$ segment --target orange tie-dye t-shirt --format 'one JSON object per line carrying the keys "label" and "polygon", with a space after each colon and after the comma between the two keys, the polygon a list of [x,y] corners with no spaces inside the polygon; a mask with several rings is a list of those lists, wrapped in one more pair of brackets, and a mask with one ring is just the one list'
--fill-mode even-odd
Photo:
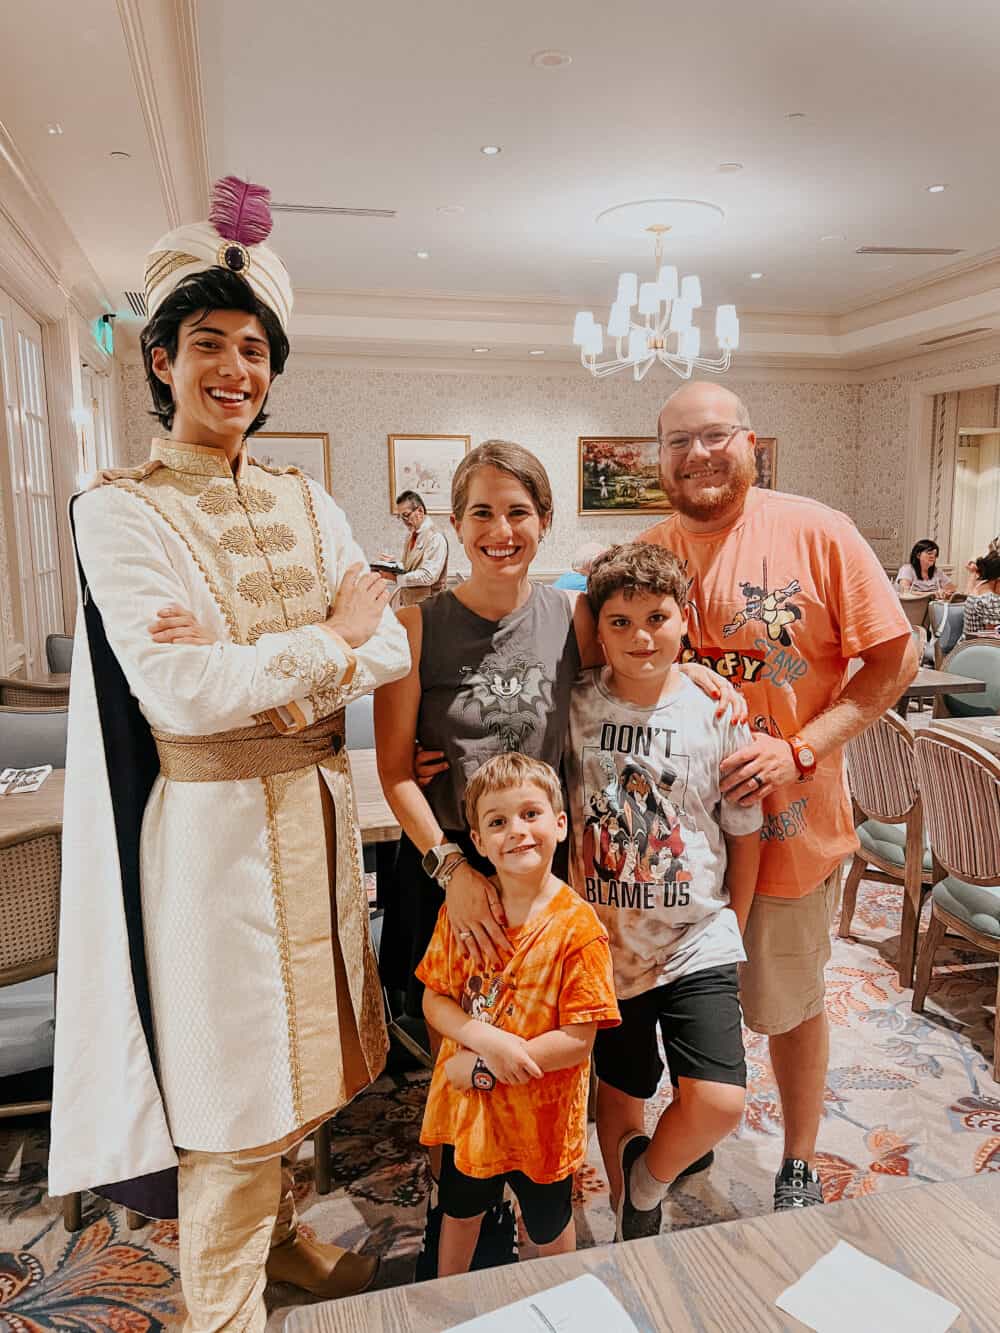
{"label": "orange tie-dye t-shirt", "polygon": [[[874,553],[847,516],[809,498],[751,488],[742,516],[730,528],[706,535],[687,531],[674,513],[639,538],[668,548],[687,564],[692,608],[687,642],[679,660],[698,660],[720,673],[746,694],[751,728],[784,739],[795,735],[839,695],[847,680],[849,659],[911,631],[895,592]],[[802,897],[814,890],[857,845],[840,749],[819,760],[813,779],[780,787],[764,800],[761,861],[757,893],[779,897]]]}
{"label": "orange tie-dye t-shirt", "polygon": [[[607,933],[591,907],[564,884],[548,904],[519,928],[506,930],[515,953],[500,972],[474,963],[460,946],[442,906],[428,950],[415,973],[429,989],[450,997],[476,1018],[528,1039],[580,1022],[614,1027],[619,1021]],[[586,1110],[589,1063],[550,1072],[523,1085],[497,1083],[493,1091],[457,1090],[450,1085],[443,1066],[459,1048],[453,1040],[444,1038],[433,1073],[420,1138],[425,1145],[453,1144],[458,1170],[479,1179],[518,1170],[540,1185],[564,1179],[581,1165],[586,1156]]]}

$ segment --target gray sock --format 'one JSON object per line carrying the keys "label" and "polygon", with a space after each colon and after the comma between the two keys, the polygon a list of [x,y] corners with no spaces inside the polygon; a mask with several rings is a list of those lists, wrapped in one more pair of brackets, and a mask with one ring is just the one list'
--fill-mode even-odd
{"label": "gray sock", "polygon": [[629,1181],[630,1185],[630,1195],[632,1206],[641,1211],[650,1211],[659,1205],[666,1195],[671,1182],[663,1182],[651,1174],[646,1163],[646,1155],[644,1152],[632,1165]]}

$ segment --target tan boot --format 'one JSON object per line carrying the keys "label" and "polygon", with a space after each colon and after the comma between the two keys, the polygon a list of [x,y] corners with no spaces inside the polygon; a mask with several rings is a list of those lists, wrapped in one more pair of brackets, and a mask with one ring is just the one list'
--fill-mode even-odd
{"label": "tan boot", "polygon": [[379,1267],[379,1258],[360,1255],[333,1244],[324,1244],[297,1233],[292,1238],[271,1249],[266,1266],[266,1274],[269,1281],[291,1284],[323,1299],[336,1299],[361,1293],[371,1286]]}

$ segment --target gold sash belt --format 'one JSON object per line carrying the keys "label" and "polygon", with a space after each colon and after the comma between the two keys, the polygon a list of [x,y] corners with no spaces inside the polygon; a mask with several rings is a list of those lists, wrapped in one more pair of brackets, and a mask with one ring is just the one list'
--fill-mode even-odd
{"label": "gold sash belt", "polygon": [[294,734],[278,734],[271,722],[207,736],[180,736],[153,731],[163,777],[171,781],[196,782],[243,780],[264,777],[308,768],[339,752],[344,743],[344,715],[342,711]]}

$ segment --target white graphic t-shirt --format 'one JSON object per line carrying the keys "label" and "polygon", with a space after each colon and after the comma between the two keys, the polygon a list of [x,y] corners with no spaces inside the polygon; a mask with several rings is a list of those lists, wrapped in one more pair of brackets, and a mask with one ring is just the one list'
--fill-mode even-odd
{"label": "white graphic t-shirt", "polygon": [[607,686],[608,668],[583,672],[571,696],[568,746],[564,757],[571,808],[573,851],[571,877],[573,886],[595,909],[610,936],[617,995],[624,1000],[694,972],[745,960],[740,933],[725,887],[726,849],[723,834],[744,835],[761,829],[760,805],[743,808],[721,799],[718,770],[723,759],[751,742],[749,728],[714,718],[716,703],[684,677],[677,692],[654,708],[642,708],[617,698]]}

